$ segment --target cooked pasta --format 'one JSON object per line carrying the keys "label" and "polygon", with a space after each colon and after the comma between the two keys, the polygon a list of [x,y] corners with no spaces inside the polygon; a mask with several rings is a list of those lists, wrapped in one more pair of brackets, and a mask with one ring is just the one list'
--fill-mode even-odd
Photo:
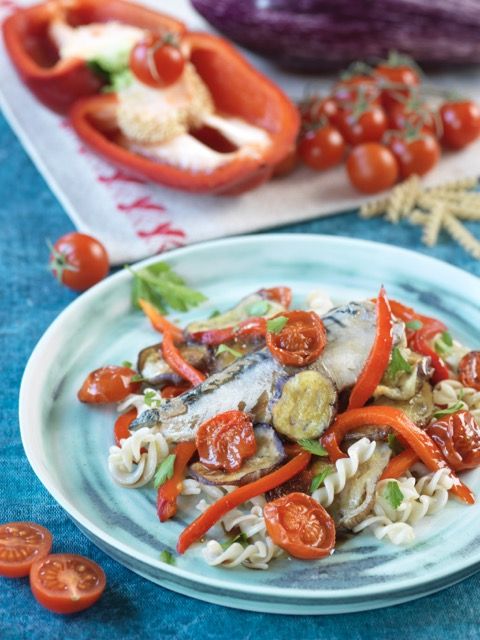
{"label": "cooked pasta", "polygon": [[330,297],[324,290],[320,289],[315,289],[308,294],[307,299],[307,308],[315,312],[320,316],[324,315],[326,313],[334,307],[333,303]]}
{"label": "cooked pasta", "polygon": [[163,435],[159,433],[153,434],[149,428],[145,427],[135,432],[128,438],[121,441],[121,446],[112,446],[109,453],[108,466],[111,475],[116,482],[124,487],[135,488],[143,486],[152,480],[158,465],[169,453],[169,447]]}
{"label": "cooked pasta", "polygon": [[472,388],[463,386],[461,382],[453,379],[449,379],[438,382],[433,389],[433,398],[435,405],[441,409],[451,407],[460,403],[459,409],[470,411],[477,421],[480,422],[480,392]]}
{"label": "cooked pasta", "polygon": [[269,562],[283,553],[281,549],[275,545],[269,536],[266,536],[264,540],[258,540],[244,547],[240,542],[234,542],[225,549],[222,546],[217,540],[209,540],[205,545],[202,554],[206,562],[211,566],[215,566],[222,565],[227,568],[234,568],[241,564],[247,568],[264,570],[268,569]]}

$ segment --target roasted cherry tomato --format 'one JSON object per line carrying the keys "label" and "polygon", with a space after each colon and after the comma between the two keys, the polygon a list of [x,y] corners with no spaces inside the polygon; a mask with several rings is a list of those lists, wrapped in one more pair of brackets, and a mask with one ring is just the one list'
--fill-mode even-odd
{"label": "roasted cherry tomato", "polygon": [[349,155],[347,161],[347,170],[351,183],[355,188],[364,193],[371,194],[379,192],[387,189],[394,185],[398,178],[399,172],[398,162],[393,154],[386,146],[376,143],[365,143],[354,148]]}
{"label": "roasted cherry tomato", "polygon": [[12,522],[0,525],[0,575],[6,577],[23,577],[29,574],[32,563],[37,559],[47,556],[50,552],[52,544],[52,536],[50,532],[42,526],[35,523],[27,522]]}
{"label": "roasted cherry tomato", "polygon": [[132,382],[132,377],[137,373],[128,367],[109,365],[92,371],[87,377],[78,393],[78,398],[81,402],[99,404],[119,402],[125,399],[129,394],[138,392],[141,385],[139,382]]}
{"label": "roasted cherry tomato", "polygon": [[333,519],[321,505],[311,497],[303,493],[293,492],[266,504],[264,508],[264,514],[267,531],[274,543],[284,549],[294,557],[302,559],[316,559],[328,555],[333,551],[335,544],[335,525]]}
{"label": "roasted cherry tomato", "polygon": [[292,299],[292,291],[290,287],[284,286],[277,286],[279,287],[264,288],[259,290],[258,294],[265,298],[276,302],[288,309],[291,303]]}
{"label": "roasted cherry tomato", "polygon": [[392,137],[389,143],[389,147],[396,158],[400,169],[400,175],[403,180],[414,174],[422,176],[432,169],[439,161],[441,150],[436,138],[427,132],[423,132],[411,139],[406,136],[396,136]]}
{"label": "roasted cherry tomato", "polygon": [[447,102],[442,105],[440,109],[440,113],[443,127],[443,133],[442,142],[447,146],[456,149],[463,148],[478,138],[480,134],[480,108],[472,101],[466,100],[457,102]]}
{"label": "roasted cherry tomato", "polygon": [[118,446],[121,446],[121,440],[126,439],[131,435],[129,429],[130,425],[137,416],[137,408],[132,408],[127,412],[119,416],[115,422],[114,431],[115,444]]}
{"label": "roasted cherry tomato", "polygon": [[429,107],[422,103],[403,103],[397,102],[389,109],[388,114],[389,128],[397,130],[404,130],[408,127],[427,132],[436,137],[441,133],[438,130],[441,125],[437,123],[435,115]]}
{"label": "roasted cherry tomato", "polygon": [[56,613],[63,614],[69,614],[78,612],[91,606],[99,599],[105,589],[106,577],[100,566],[91,560],[80,555],[68,554],[51,554],[37,560],[33,563],[30,572],[30,583],[33,595],[41,605]]}
{"label": "roasted cherry tomato", "polygon": [[439,447],[444,457],[448,464],[453,470],[458,471],[475,468],[480,465],[480,427],[471,413],[467,411],[459,411],[434,422],[425,430]]}
{"label": "roasted cherry tomato", "polygon": [[97,283],[107,275],[109,270],[109,258],[105,247],[96,239],[83,233],[73,232],[63,236],[53,245],[50,257],[49,267],[52,272],[62,284],[76,291],[83,291]]}
{"label": "roasted cherry tomato", "polygon": [[185,65],[185,59],[176,41],[175,36],[168,34],[167,36],[157,37],[152,35],[134,46],[130,55],[130,67],[134,75],[143,83],[149,86],[157,88],[163,88],[171,85],[179,79],[183,72]]}
{"label": "roasted cherry tomato", "polygon": [[341,109],[336,120],[336,124],[339,130],[346,142],[353,146],[367,142],[377,142],[381,140],[387,128],[388,122],[387,117],[383,109],[377,105],[373,104],[365,108],[363,112],[357,115],[350,109]]}
{"label": "roasted cherry tomato", "polygon": [[236,471],[242,466],[243,460],[253,455],[256,450],[256,443],[251,419],[246,413],[236,410],[231,410],[218,415],[201,425],[197,431],[196,444],[200,460],[205,466],[211,469],[223,469],[227,471]]}
{"label": "roasted cherry tomato", "polygon": [[285,317],[287,321],[283,328],[277,332],[267,331],[266,342],[273,356],[281,363],[288,366],[303,367],[315,361],[323,351],[327,340],[325,328],[322,321],[314,311],[301,311],[297,310],[278,314],[276,318]]}
{"label": "roasted cherry tomato", "polygon": [[411,95],[412,89],[420,84],[420,78],[417,72],[411,67],[406,64],[391,64],[385,63],[377,66],[374,73],[381,86],[385,86],[381,94],[382,103],[387,110],[397,103]]}
{"label": "roasted cherry tomato", "polygon": [[459,364],[459,377],[461,382],[464,386],[473,388],[480,391],[480,351],[471,351],[462,358]]}
{"label": "roasted cherry tomato", "polygon": [[338,129],[330,125],[325,125],[313,130],[309,131],[300,139],[298,147],[298,152],[304,163],[313,169],[319,171],[325,170],[337,165],[342,161],[345,151],[345,143],[343,138]]}

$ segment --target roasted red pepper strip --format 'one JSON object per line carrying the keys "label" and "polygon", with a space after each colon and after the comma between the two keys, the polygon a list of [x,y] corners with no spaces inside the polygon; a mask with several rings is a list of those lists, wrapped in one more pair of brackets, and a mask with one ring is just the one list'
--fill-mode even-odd
{"label": "roasted red pepper strip", "polygon": [[137,408],[132,408],[127,412],[119,416],[115,422],[114,431],[115,442],[117,446],[121,446],[121,439],[127,439],[131,435],[129,430],[129,426],[137,416]]}
{"label": "roasted red pepper strip", "polygon": [[181,493],[185,470],[196,449],[195,442],[182,442],[177,444],[174,451],[175,457],[173,476],[159,487],[157,495],[157,513],[161,522],[165,522],[176,514],[177,506],[177,498]]}
{"label": "roasted red pepper strip", "polygon": [[380,479],[397,478],[405,474],[408,469],[419,460],[418,454],[409,447],[390,460]]}
{"label": "roasted red pepper strip", "polygon": [[262,128],[270,136],[269,144],[254,154],[241,153],[241,145],[229,160],[211,170],[190,169],[142,156],[120,145],[110,134],[116,127],[116,95],[93,96],[76,102],[70,113],[72,125],[81,139],[95,151],[123,169],[169,187],[194,192],[234,195],[255,187],[269,179],[276,164],[288,154],[297,135],[299,126],[299,118],[297,110],[287,97],[271,82],[257,71],[232,47],[223,39],[204,33],[187,33],[182,38],[183,45],[190,50],[190,61],[209,89],[218,112],[228,116],[242,119],[252,125]]}
{"label": "roasted red pepper strip", "polygon": [[438,447],[428,435],[411,421],[404,412],[396,408],[385,406],[368,406],[347,411],[337,416],[332,426],[326,431],[321,440],[322,444],[328,452],[330,459],[334,462],[341,458],[347,457],[339,445],[348,431],[365,425],[382,426],[389,426],[405,439],[412,450],[417,454],[420,459],[432,472],[442,468],[448,469],[454,482],[451,492],[468,504],[473,504],[475,500],[473,494],[469,488],[461,482],[445,461]]}
{"label": "roasted red pepper strip", "polygon": [[203,374],[192,366],[184,359],[175,345],[172,333],[168,330],[164,332],[162,344],[162,353],[165,360],[172,370],[180,376],[191,383],[194,387],[200,384],[207,378]]}
{"label": "roasted red pepper strip", "polygon": [[284,286],[277,286],[279,287],[265,288],[260,289],[257,293],[269,300],[272,300],[284,306],[288,310],[291,304],[292,298],[292,291],[290,287]]}
{"label": "roasted red pepper strip", "polygon": [[282,467],[258,480],[246,485],[239,487],[230,493],[225,495],[212,505],[183,531],[178,540],[177,551],[183,553],[195,542],[201,538],[218,520],[231,510],[250,499],[275,488],[301,472],[309,463],[311,456],[308,452],[302,451]]}
{"label": "roasted red pepper strip", "polygon": [[166,331],[170,332],[175,342],[181,342],[184,340],[183,331],[167,319],[149,302],[143,299],[139,299],[139,303],[143,311],[150,321],[154,329],[163,334]]}
{"label": "roasted red pepper strip", "polygon": [[3,33],[6,47],[11,59],[24,82],[40,101],[50,108],[64,114],[77,99],[97,93],[103,84],[93,73],[84,61],[77,59],[59,60],[57,52],[48,35],[49,24],[58,16],[64,16],[68,23],[75,26],[110,21],[115,21],[160,33],[173,33],[182,34],[185,30],[183,23],[140,5],[118,0],[77,0],[63,7],[61,2],[46,2],[18,10],[3,22]]}
{"label": "roasted red pepper strip", "polygon": [[392,328],[392,320],[391,311],[384,287],[382,287],[376,302],[376,333],[374,342],[364,367],[356,383],[351,392],[349,400],[348,409],[355,409],[363,406],[371,396],[380,382],[385,371],[388,365],[393,343]]}
{"label": "roasted red pepper strip", "polygon": [[184,382],[177,385],[167,385],[161,389],[161,397],[166,399],[170,399],[181,395],[191,388],[191,384],[188,382]]}
{"label": "roasted red pepper strip", "polygon": [[206,345],[216,346],[225,343],[234,338],[249,335],[265,336],[267,328],[267,322],[265,318],[259,317],[253,317],[241,322],[238,326],[225,328],[208,330],[191,334],[191,338],[196,341]]}

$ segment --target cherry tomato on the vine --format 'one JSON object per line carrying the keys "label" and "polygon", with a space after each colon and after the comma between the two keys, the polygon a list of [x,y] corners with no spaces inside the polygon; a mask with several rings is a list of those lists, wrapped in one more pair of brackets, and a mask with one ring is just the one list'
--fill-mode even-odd
{"label": "cherry tomato on the vine", "polygon": [[380,85],[391,85],[390,87],[386,86],[382,90],[381,97],[383,106],[387,109],[391,108],[396,103],[401,102],[401,98],[406,98],[410,96],[413,89],[420,84],[420,78],[417,72],[411,67],[405,64],[395,65],[386,63],[378,65],[375,69],[374,74]]}
{"label": "cherry tomato on the vine", "polygon": [[79,612],[93,605],[100,597],[105,589],[106,577],[100,566],[93,561],[80,555],[68,554],[51,554],[37,560],[32,564],[30,572],[30,585],[34,596],[41,605],[56,613],[63,614],[69,614]]}
{"label": "cherry tomato on the vine", "polygon": [[377,142],[381,140],[387,128],[388,124],[387,117],[383,109],[379,105],[371,104],[365,108],[363,112],[357,115],[350,109],[341,109],[338,114],[336,119],[336,123],[340,132],[343,136],[346,142],[354,146],[367,142]]}
{"label": "cherry tomato on the vine", "polygon": [[437,123],[435,115],[427,105],[423,104],[412,106],[407,103],[403,103],[397,102],[389,109],[388,114],[389,128],[397,130],[403,130],[408,127],[428,132],[437,138],[440,134],[441,123]]}
{"label": "cherry tomato on the vine", "polygon": [[444,417],[434,422],[425,430],[439,447],[444,457],[448,464],[453,470],[458,471],[475,468],[480,465],[480,426],[476,421],[473,415],[467,411],[460,411]]}
{"label": "cherry tomato on the vine", "polygon": [[294,492],[267,503],[264,508],[264,514],[267,531],[274,543],[284,549],[294,557],[302,559],[317,559],[330,554],[334,548],[336,533],[334,520],[317,501],[304,493]]}
{"label": "cherry tomato on the vine", "polygon": [[281,312],[276,318],[285,318],[286,322],[278,332],[267,331],[266,338],[267,345],[274,357],[283,364],[289,366],[302,367],[312,363],[319,357],[326,345],[326,331],[322,321],[314,311],[298,311]]}
{"label": "cherry tomato on the vine", "polygon": [[47,529],[40,525],[30,522],[11,522],[0,525],[0,575],[7,577],[23,577],[29,574],[32,563],[37,559],[47,556],[50,552],[52,544],[52,535]]}
{"label": "cherry tomato on the vine", "polygon": [[470,387],[480,391],[480,351],[469,351],[461,360],[459,364],[459,376],[460,380],[464,386]]}
{"label": "cherry tomato on the vine", "polygon": [[422,176],[432,169],[438,163],[441,153],[440,147],[435,137],[426,132],[423,132],[410,141],[407,136],[396,136],[391,138],[389,145],[399,164],[401,178],[405,179],[414,174]]}
{"label": "cherry tomato on the vine", "polygon": [[466,146],[475,140],[480,136],[480,108],[473,101],[467,100],[455,102],[447,102],[442,105],[440,109],[440,113],[442,121],[443,131],[442,141],[445,145],[454,149],[460,149]]}
{"label": "cherry tomato on the vine", "polygon": [[314,125],[320,122],[325,118],[329,121],[333,121],[338,112],[338,104],[333,97],[329,96],[322,98],[315,96],[311,96],[300,103],[299,107],[302,123],[306,125]]}
{"label": "cherry tomato on the vine", "polygon": [[136,372],[129,368],[123,366],[109,365],[95,370],[88,375],[78,393],[78,399],[82,402],[86,403],[101,404],[119,402],[125,399],[129,394],[137,392],[141,386],[141,382],[132,382],[132,377],[136,375]]}
{"label": "cherry tomato on the vine", "polygon": [[376,143],[366,143],[353,148],[347,159],[347,171],[351,182],[354,187],[363,193],[372,194],[388,189],[397,181],[399,173],[399,168],[396,158],[386,146]]}
{"label": "cherry tomato on the vine", "polygon": [[337,129],[330,125],[326,125],[319,128],[307,132],[300,140],[298,147],[298,152],[305,164],[318,171],[322,171],[337,165],[342,161],[345,151],[345,143],[343,137]]}
{"label": "cherry tomato on the vine", "polygon": [[65,235],[56,241],[51,250],[49,268],[61,283],[76,291],[84,291],[101,280],[109,273],[109,258],[105,247],[96,239],[83,233],[73,232]]}
{"label": "cherry tomato on the vine", "polygon": [[130,67],[134,75],[143,83],[149,86],[157,88],[164,88],[169,86],[176,82],[182,74],[185,66],[185,59],[183,54],[176,42],[175,37],[171,34],[161,37],[152,35],[135,45],[132,50],[130,56]]}
{"label": "cherry tomato on the vine", "polygon": [[332,97],[340,107],[351,107],[360,97],[370,103],[380,104],[380,90],[376,79],[370,76],[364,75],[355,75],[341,80],[333,86]]}

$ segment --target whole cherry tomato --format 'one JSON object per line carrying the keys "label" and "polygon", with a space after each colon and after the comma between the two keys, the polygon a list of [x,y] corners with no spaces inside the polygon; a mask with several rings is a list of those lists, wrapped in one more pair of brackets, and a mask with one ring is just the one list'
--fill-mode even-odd
{"label": "whole cherry tomato", "polygon": [[403,130],[408,127],[427,132],[436,137],[441,133],[437,130],[442,126],[436,120],[435,115],[427,105],[423,104],[414,104],[396,102],[389,110],[388,114],[389,128],[397,130]]}
{"label": "whole cherry tomato", "polygon": [[480,351],[471,351],[462,358],[459,364],[459,376],[461,383],[465,386],[473,388],[480,391]]}
{"label": "whole cherry tomato", "polygon": [[298,147],[299,154],[303,161],[314,170],[321,171],[337,165],[342,161],[345,151],[345,143],[343,138],[337,129],[330,125],[326,125],[319,128],[307,132],[300,140]]}
{"label": "whole cherry tomato", "polygon": [[303,367],[317,360],[324,349],[327,342],[326,331],[322,321],[314,311],[302,311],[298,310],[279,314],[275,318],[286,318],[286,323],[278,332],[267,331],[266,338],[266,343],[272,354],[278,361],[287,366]]}
{"label": "whole cherry tomato", "polygon": [[336,533],[333,519],[317,501],[304,493],[293,492],[266,504],[264,508],[264,514],[267,531],[274,543],[284,549],[294,557],[302,559],[317,559],[330,554],[334,550]]}
{"label": "whole cherry tomato", "polygon": [[136,372],[127,367],[113,365],[109,365],[93,371],[88,375],[78,393],[78,398],[81,402],[88,403],[99,404],[119,402],[125,399],[129,394],[138,392],[141,386],[141,382],[132,382],[132,376],[136,376]]}
{"label": "whole cherry tomato", "polygon": [[185,66],[185,59],[179,47],[173,34],[167,34],[166,36],[160,37],[152,35],[135,45],[131,51],[129,64],[132,72],[141,82],[149,86],[157,88],[164,88],[169,86],[176,82],[182,74]]}
{"label": "whole cherry tomato", "polygon": [[0,575],[7,577],[23,577],[28,575],[32,564],[36,559],[45,557],[49,554],[52,544],[52,536],[50,532],[42,526],[31,522],[11,522],[0,525]]}
{"label": "whole cherry tomato", "polygon": [[315,125],[322,122],[326,119],[328,121],[333,121],[338,112],[338,104],[333,97],[329,96],[323,98],[316,96],[310,96],[299,104],[299,108],[301,117],[302,124],[307,125]]}
{"label": "whole cherry tomato", "polygon": [[116,421],[114,427],[114,433],[115,443],[117,446],[121,446],[121,440],[126,439],[131,435],[129,429],[130,425],[137,416],[137,408],[132,408],[127,412],[119,416]]}
{"label": "whole cherry tomato", "polygon": [[453,470],[458,471],[475,468],[480,465],[480,427],[471,413],[467,411],[459,411],[434,422],[425,430],[439,447],[444,457],[448,464]]}
{"label": "whole cherry tomato", "polygon": [[397,181],[399,173],[399,168],[396,158],[386,146],[376,143],[365,143],[354,148],[349,155],[347,161],[347,170],[351,183],[355,188],[364,193],[370,194],[379,192],[389,188]]}
{"label": "whole cherry tomato", "polygon": [[377,142],[381,140],[387,128],[388,124],[387,117],[383,109],[379,105],[371,104],[361,113],[357,116],[351,109],[341,109],[338,114],[336,119],[336,123],[340,132],[343,136],[346,142],[354,146],[367,142]]}
{"label": "whole cherry tomato", "polygon": [[223,469],[227,471],[236,471],[242,466],[243,460],[253,455],[256,450],[256,444],[252,421],[246,413],[236,410],[231,410],[218,415],[201,425],[197,430],[196,443],[200,461],[207,467],[211,469]]}
{"label": "whole cherry tomato", "polygon": [[50,257],[49,268],[61,283],[76,291],[84,291],[101,280],[109,273],[109,258],[105,247],[96,239],[83,233],[73,232],[63,236],[55,242],[52,248]]}
{"label": "whole cherry tomato", "polygon": [[79,612],[93,605],[100,597],[105,589],[106,577],[100,566],[91,560],[80,555],[68,554],[51,554],[37,560],[32,564],[30,572],[30,584],[33,595],[41,605],[56,613],[63,614],[69,614]]}
{"label": "whole cherry tomato", "polygon": [[472,101],[467,100],[455,102],[447,102],[442,105],[440,109],[440,113],[443,127],[443,136],[442,141],[445,145],[454,149],[460,149],[466,146],[478,138],[480,134],[480,108]]}
{"label": "whole cherry tomato", "polygon": [[334,85],[331,97],[336,101],[339,106],[344,108],[352,107],[360,98],[370,103],[380,104],[380,91],[377,80],[371,76],[363,75],[355,75],[348,78],[343,79]]}
{"label": "whole cherry tomato", "polygon": [[420,78],[418,73],[411,67],[405,64],[391,64],[387,63],[378,65],[375,69],[374,74],[379,82],[380,86],[384,85],[386,87],[382,90],[381,97],[383,106],[388,110],[396,103],[401,102],[400,98],[410,97],[412,89],[420,84]]}
{"label": "whole cherry tomato", "polygon": [[405,179],[414,174],[422,176],[432,169],[438,163],[441,153],[440,147],[435,137],[425,131],[417,136],[410,140],[405,136],[396,136],[391,138],[389,145],[399,164],[401,178]]}

